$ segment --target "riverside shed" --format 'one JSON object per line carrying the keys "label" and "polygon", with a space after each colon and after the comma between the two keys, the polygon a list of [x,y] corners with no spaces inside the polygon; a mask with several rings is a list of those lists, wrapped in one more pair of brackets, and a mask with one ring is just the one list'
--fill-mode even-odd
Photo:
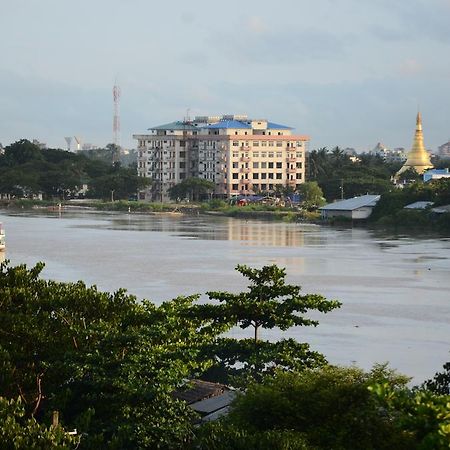
{"label": "riverside shed", "polygon": [[371,214],[373,209],[380,198],[380,195],[365,195],[362,196],[335,202],[324,206],[320,208],[322,218],[325,219],[335,217],[343,217],[355,220],[367,219]]}

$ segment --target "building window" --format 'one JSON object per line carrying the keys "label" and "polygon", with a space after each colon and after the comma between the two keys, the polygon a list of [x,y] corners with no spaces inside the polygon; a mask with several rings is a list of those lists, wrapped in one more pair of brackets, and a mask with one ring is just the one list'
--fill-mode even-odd
{"label": "building window", "polygon": [[298,158],[302,158],[303,154],[302,152],[296,152],[296,157]]}
{"label": "building window", "polygon": [[266,152],[262,152],[261,155],[262,158],[266,158],[267,157],[267,153]]}
{"label": "building window", "polygon": [[265,173],[261,173],[261,179],[266,179],[267,178],[267,174]]}
{"label": "building window", "polygon": [[269,162],[268,165],[268,167],[269,169],[273,169],[274,165],[274,163],[273,162]]}
{"label": "building window", "polygon": [[262,146],[266,147],[267,146],[267,142],[266,141],[262,141],[261,143],[261,147]]}
{"label": "building window", "polygon": [[296,179],[302,179],[302,173],[296,173]]}
{"label": "building window", "polygon": [[277,162],[276,164],[276,168],[279,169],[283,168],[282,167],[282,162]]}
{"label": "building window", "polygon": [[269,146],[273,147],[274,146],[274,142],[273,141],[269,141]]}
{"label": "building window", "polygon": [[232,156],[235,158],[239,157],[239,153],[237,152],[233,152]]}
{"label": "building window", "polygon": [[253,144],[254,147],[259,147],[259,141],[254,141]]}
{"label": "building window", "polygon": [[239,142],[237,141],[233,141],[232,145],[235,146],[239,146]]}
{"label": "building window", "polygon": [[275,178],[274,177],[274,173],[273,172],[269,172],[268,174],[268,178],[271,179]]}
{"label": "building window", "polygon": [[238,173],[233,173],[232,176],[233,179],[238,179]]}
{"label": "building window", "polygon": [[267,185],[265,184],[261,184],[261,191],[266,191],[267,189]]}
{"label": "building window", "polygon": [[186,156],[186,152],[184,151],[180,151],[179,155],[181,159],[182,158],[185,158]]}
{"label": "building window", "polygon": [[281,147],[283,143],[282,141],[277,141],[276,144],[277,147]]}
{"label": "building window", "polygon": [[281,180],[282,178],[282,173],[276,173],[276,179]]}
{"label": "building window", "polygon": [[253,173],[253,179],[259,179],[259,173]]}
{"label": "building window", "polygon": [[239,163],[237,162],[233,162],[232,164],[232,168],[239,168]]}
{"label": "building window", "polygon": [[276,155],[277,158],[281,158],[282,156],[282,152],[277,152]]}
{"label": "building window", "polygon": [[185,168],[186,167],[186,163],[184,162],[180,162],[179,165],[180,170],[181,168]]}
{"label": "building window", "polygon": [[261,168],[263,168],[263,169],[267,168],[267,162],[261,162]]}
{"label": "building window", "polygon": [[274,153],[273,152],[269,152],[268,155],[269,158],[273,158],[274,157]]}
{"label": "building window", "polygon": [[253,152],[253,157],[255,158],[259,158],[259,152]]}
{"label": "building window", "polygon": [[302,162],[297,162],[296,164],[296,168],[301,169],[302,167]]}
{"label": "building window", "polygon": [[255,169],[259,168],[259,162],[253,162],[253,168]]}

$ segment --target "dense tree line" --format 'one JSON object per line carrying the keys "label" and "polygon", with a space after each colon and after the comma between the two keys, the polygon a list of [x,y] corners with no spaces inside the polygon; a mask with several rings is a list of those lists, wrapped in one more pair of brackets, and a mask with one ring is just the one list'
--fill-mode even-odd
{"label": "dense tree line", "polygon": [[136,194],[137,190],[147,184],[149,180],[138,177],[135,168],[123,167],[118,163],[112,165],[112,161],[106,162],[94,157],[89,157],[84,154],[77,154],[57,149],[42,149],[26,140],[20,140],[6,147],[3,155],[0,155],[0,193],[9,195],[18,198],[27,198],[42,194],[45,199],[57,198],[62,200],[76,195],[84,185],[88,186],[87,197],[109,199],[113,193],[114,198],[124,199]]}
{"label": "dense tree line", "polygon": [[[449,396],[450,380],[448,369],[423,386],[412,390],[406,386],[407,379],[381,365],[366,373],[356,368],[338,368],[327,365],[324,356],[309,349],[307,344],[287,339],[276,342],[261,340],[259,329],[277,327],[285,331],[292,326],[316,326],[318,321],[307,316],[308,311],[330,311],[340,305],[315,294],[300,294],[300,287],[285,283],[285,271],[275,266],[254,269],[244,266],[236,268],[249,280],[249,290],[239,293],[209,292],[210,303],[198,302],[198,296],[180,297],[157,306],[147,300],[141,301],[121,290],[109,295],[81,283],[60,283],[41,279],[42,263],[30,269],[25,266],[12,267],[3,262],[0,272],[0,444],[4,449],[151,449],[155,448],[242,449],[447,449],[450,436]],[[215,381],[224,379],[241,390],[228,416],[210,424],[195,426],[196,414],[172,393],[194,377]],[[234,326],[253,329],[253,336],[246,339],[225,338],[223,333]],[[51,426],[54,410],[59,413],[59,424]]]}
{"label": "dense tree line", "polygon": [[331,201],[342,198],[349,198],[360,195],[371,194],[382,194],[389,191],[392,187],[391,177],[400,169],[402,163],[387,163],[379,156],[367,153],[357,155],[357,159],[354,161],[337,146],[331,151],[324,147],[320,149],[311,151],[308,156],[307,165],[307,179],[311,181],[317,181],[323,192],[327,200]]}

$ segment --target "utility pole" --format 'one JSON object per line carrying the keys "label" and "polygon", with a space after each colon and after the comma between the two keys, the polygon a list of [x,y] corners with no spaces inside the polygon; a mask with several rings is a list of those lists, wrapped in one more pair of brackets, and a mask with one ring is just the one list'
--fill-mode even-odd
{"label": "utility pole", "polygon": [[341,200],[345,199],[344,198],[344,192],[343,183],[343,179],[341,178],[340,190],[341,192]]}

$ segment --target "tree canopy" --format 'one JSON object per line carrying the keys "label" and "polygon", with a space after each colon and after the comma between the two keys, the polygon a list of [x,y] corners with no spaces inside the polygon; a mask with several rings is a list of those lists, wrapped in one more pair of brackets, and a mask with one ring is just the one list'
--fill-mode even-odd
{"label": "tree canopy", "polygon": [[42,194],[47,199],[57,198],[62,199],[76,195],[84,185],[88,185],[89,189],[88,196],[107,199],[111,198],[111,191],[114,191],[114,197],[118,199],[126,199],[148,184],[149,180],[138,176],[136,171],[131,168],[122,168],[119,163],[112,165],[111,160],[109,162],[87,157],[84,153],[77,154],[57,149],[41,149],[27,140],[23,139],[5,147],[5,152],[0,157],[0,193],[7,194],[19,198],[30,197],[34,195]]}

